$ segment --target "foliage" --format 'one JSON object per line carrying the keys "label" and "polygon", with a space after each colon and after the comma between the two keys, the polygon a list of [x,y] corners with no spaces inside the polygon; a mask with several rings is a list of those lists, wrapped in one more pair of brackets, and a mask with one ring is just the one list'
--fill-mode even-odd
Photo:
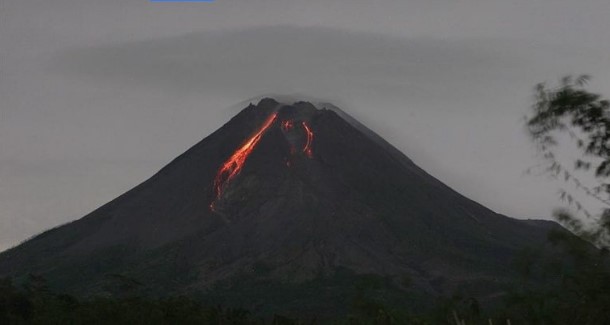
{"label": "foliage", "polygon": [[337,324],[431,324],[425,320],[398,309],[390,309],[368,297],[359,296],[354,301],[352,314],[343,319],[320,321],[310,318],[307,322],[276,314],[260,316],[240,308],[224,308],[220,306],[207,306],[195,298],[183,296],[158,299],[139,297],[93,297],[82,300],[70,295],[53,293],[46,287],[44,277],[30,275],[23,287],[17,287],[10,278],[0,280],[0,324],[201,324],[260,324],[283,325],[316,324],[330,322]]}
{"label": "foliage", "polygon": [[[519,316],[516,320],[521,323],[544,324],[610,324],[610,314],[607,310],[610,300],[610,272],[607,250],[610,246],[610,140],[610,102],[598,94],[588,91],[585,87],[590,78],[584,74],[575,78],[568,76],[563,78],[557,87],[550,88],[541,83],[535,87],[535,101],[532,107],[533,115],[527,118],[526,126],[538,149],[547,163],[546,171],[574,185],[579,194],[602,203],[604,207],[600,213],[592,214],[576,196],[565,190],[560,191],[561,197],[585,215],[586,219],[578,218],[565,210],[559,210],[554,213],[556,220],[580,237],[573,236],[565,231],[552,231],[549,235],[550,242],[561,249],[562,255],[554,258],[537,255],[535,251],[525,252],[518,257],[516,265],[522,275],[522,283],[511,290],[506,299],[506,308],[503,312],[505,316]],[[579,157],[573,160],[574,167],[568,167],[558,153],[565,139],[573,141]],[[543,288],[535,285],[537,278],[551,279],[552,285]],[[600,249],[592,248],[589,242],[593,243]],[[584,181],[588,177],[593,181]]]}
{"label": "foliage", "polygon": [[[563,78],[558,87],[550,88],[543,84],[537,85],[535,89],[535,102],[532,108],[533,115],[528,117],[526,123],[529,133],[548,164],[546,170],[552,174],[572,183],[580,193],[603,203],[605,207],[602,212],[593,216],[574,195],[565,190],[561,191],[561,197],[584,213],[589,219],[583,221],[564,211],[555,212],[555,216],[558,221],[577,234],[602,247],[610,247],[610,184],[607,180],[610,176],[610,102],[598,94],[586,90],[585,86],[590,78],[586,74],[575,78],[568,76]],[[564,134],[568,134],[580,152],[579,158],[575,159],[573,168],[559,161],[557,153],[558,137]],[[574,173],[577,170],[588,172],[596,179],[596,185],[590,186]]]}
{"label": "foliage", "polygon": [[[605,251],[591,250],[589,245],[564,231],[551,233],[549,239],[566,253],[571,259],[543,258],[532,250],[528,250],[517,257],[514,266],[522,274],[523,282],[512,287],[504,299],[504,304],[498,307],[479,303],[474,297],[457,294],[447,298],[439,298],[433,308],[426,310],[413,310],[403,307],[389,307],[365,291],[378,286],[375,279],[370,278],[356,284],[360,291],[353,299],[351,313],[334,319],[314,318],[309,317],[306,321],[279,315],[257,315],[244,309],[205,305],[195,298],[183,296],[160,299],[137,297],[93,297],[86,299],[51,292],[45,284],[44,277],[30,276],[22,287],[16,287],[10,279],[0,279],[0,324],[270,324],[274,325],[323,324],[348,324],[352,325],[377,324],[490,324],[506,324],[508,319],[514,324],[610,324],[610,314],[606,307],[610,302],[610,274]],[[539,287],[539,277],[554,278],[553,286]]]}
{"label": "foliage", "polygon": [[[595,249],[588,243],[576,237],[565,231],[555,230],[549,233],[549,241],[558,248],[560,253],[556,256],[542,256],[532,253],[531,249],[527,250],[516,258],[517,270],[521,273],[523,281],[509,290],[509,294],[505,298],[504,310],[498,313],[501,317],[509,318],[520,324],[610,324],[610,312],[606,309],[610,302],[610,270],[608,266],[607,251]],[[540,287],[540,278],[551,279],[550,285]]]}
{"label": "foliage", "polygon": [[[191,298],[185,297],[176,297],[159,300],[148,299],[135,297],[129,298],[117,298],[99,297],[86,300],[81,300],[69,295],[52,293],[47,290],[32,289],[29,283],[33,279],[37,284],[44,280],[39,277],[31,277],[26,284],[24,289],[16,288],[10,279],[4,279],[0,281],[0,324],[263,324],[263,319],[251,315],[248,311],[241,309],[225,309],[218,306],[206,307]],[[276,316],[272,319],[271,324],[297,324],[284,317]]]}

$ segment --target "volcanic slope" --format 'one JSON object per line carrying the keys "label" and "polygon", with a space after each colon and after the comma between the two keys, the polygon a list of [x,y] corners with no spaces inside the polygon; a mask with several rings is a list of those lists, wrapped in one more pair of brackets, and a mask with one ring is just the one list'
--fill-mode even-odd
{"label": "volcanic slope", "polygon": [[22,278],[30,272],[44,276],[53,288],[82,296],[105,294],[124,294],[121,283],[128,281],[130,293],[157,296],[192,294],[214,302],[261,310],[321,311],[325,309],[342,310],[366,287],[388,300],[409,297],[410,303],[424,305],[433,297],[450,294],[456,290],[466,290],[481,299],[499,294],[514,276],[509,266],[516,253],[524,247],[545,247],[547,231],[557,225],[544,221],[521,221],[502,216],[459,194],[425,172],[398,150],[345,113],[330,105],[317,107],[307,102],[284,104],[266,97],[256,105],[251,104],[215,132],[172,161],[151,178],[81,219],[47,231],[0,255],[0,275]]}

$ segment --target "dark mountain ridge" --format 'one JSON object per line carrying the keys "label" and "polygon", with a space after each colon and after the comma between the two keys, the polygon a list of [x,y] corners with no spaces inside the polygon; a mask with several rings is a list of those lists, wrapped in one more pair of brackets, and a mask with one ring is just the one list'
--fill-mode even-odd
{"label": "dark mountain ridge", "polygon": [[29,273],[42,274],[54,288],[79,295],[117,294],[112,289],[117,276],[137,281],[136,293],[157,296],[193,293],[209,300],[264,310],[278,309],[311,312],[327,308],[344,309],[355,292],[354,282],[344,280],[372,275],[398,294],[410,291],[413,304],[463,287],[482,299],[499,294],[514,277],[508,267],[516,253],[524,247],[546,247],[546,233],[557,224],[546,221],[522,221],[502,216],[459,194],[431,176],[383,139],[338,108],[326,103],[319,108],[305,101],[287,105],[266,97],[256,105],[251,104],[219,129],[175,159],[148,180],[79,220],[53,229],[0,254],[0,276],[22,277]]}

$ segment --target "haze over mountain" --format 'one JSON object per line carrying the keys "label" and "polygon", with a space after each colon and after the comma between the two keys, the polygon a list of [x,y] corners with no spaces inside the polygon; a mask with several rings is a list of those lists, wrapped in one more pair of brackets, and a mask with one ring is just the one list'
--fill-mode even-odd
{"label": "haze over mountain", "polygon": [[151,178],[81,219],[48,231],[18,246],[0,254],[0,276],[22,277],[30,273],[43,275],[55,289],[83,296],[126,294],[115,290],[116,281],[129,281],[131,293],[159,296],[182,294],[196,295],[214,302],[243,306],[256,311],[284,310],[302,312],[344,311],[365,282],[372,280],[384,288],[384,298],[392,300],[392,295],[405,295],[411,304],[424,305],[433,297],[463,289],[484,300],[499,295],[514,276],[507,266],[522,247],[546,245],[546,233],[556,224],[548,221],[516,220],[500,215],[461,195],[428,174],[390,144],[333,104],[314,105],[308,102],[285,104],[266,97],[255,105],[251,104],[215,132],[172,161]]}

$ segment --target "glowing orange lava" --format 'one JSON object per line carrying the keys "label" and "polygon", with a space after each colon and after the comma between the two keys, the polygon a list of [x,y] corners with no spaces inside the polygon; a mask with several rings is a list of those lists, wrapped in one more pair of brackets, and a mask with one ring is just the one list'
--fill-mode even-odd
{"label": "glowing orange lava", "polygon": [[306,123],[303,120],[302,124],[306,133],[307,137],[307,141],[303,149],[303,152],[310,158],[314,157],[313,156],[313,152],[311,147],[313,140],[314,135],[313,133]]}
{"label": "glowing orange lava", "polygon": [[290,120],[286,120],[282,122],[282,128],[284,131],[288,131],[293,128],[293,122]]}
{"label": "glowing orange lava", "polygon": [[[256,133],[247,140],[240,148],[236,150],[230,158],[226,161],[224,163],[218,171],[214,181],[214,188],[216,195],[216,200],[220,198],[223,190],[232,179],[239,174],[243,167],[246,160],[261,139],[266,130],[271,126],[277,117],[277,113],[272,113],[265,121],[261,128],[258,129]],[[214,211],[214,202],[212,202],[209,207]]]}

